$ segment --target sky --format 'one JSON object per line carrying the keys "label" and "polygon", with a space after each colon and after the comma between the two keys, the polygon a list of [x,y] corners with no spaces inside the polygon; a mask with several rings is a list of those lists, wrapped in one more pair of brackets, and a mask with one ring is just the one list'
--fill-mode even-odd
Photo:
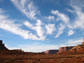
{"label": "sky", "polygon": [[9,49],[21,49],[28,52],[40,52],[52,49],[59,49],[59,47],[68,46],[72,46],[80,44],[83,42],[84,34],[84,0],[0,0],[0,40],[2,40]]}

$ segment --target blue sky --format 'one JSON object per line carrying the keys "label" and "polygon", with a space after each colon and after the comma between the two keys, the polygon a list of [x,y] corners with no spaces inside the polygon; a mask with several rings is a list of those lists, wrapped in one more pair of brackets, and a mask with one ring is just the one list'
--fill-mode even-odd
{"label": "blue sky", "polygon": [[81,43],[84,36],[84,0],[52,0],[0,0],[0,40],[3,40],[6,45],[9,49],[21,49],[25,51],[32,52],[39,52],[51,49],[58,49],[59,47],[66,46],[76,45]]}

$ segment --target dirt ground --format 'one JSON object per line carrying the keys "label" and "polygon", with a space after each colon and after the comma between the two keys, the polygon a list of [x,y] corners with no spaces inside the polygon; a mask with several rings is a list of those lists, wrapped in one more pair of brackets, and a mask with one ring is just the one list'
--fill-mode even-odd
{"label": "dirt ground", "polygon": [[0,54],[0,63],[84,63],[84,54],[62,54],[64,55],[61,54],[57,54],[59,55],[55,54],[54,55],[46,54]]}

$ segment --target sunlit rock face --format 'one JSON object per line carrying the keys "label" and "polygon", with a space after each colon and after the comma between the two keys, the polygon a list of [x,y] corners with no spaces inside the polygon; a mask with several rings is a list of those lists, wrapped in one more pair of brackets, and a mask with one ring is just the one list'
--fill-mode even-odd
{"label": "sunlit rock face", "polygon": [[70,52],[77,53],[84,53],[84,45],[82,44],[83,45],[78,45],[71,49]]}
{"label": "sunlit rock face", "polygon": [[72,53],[76,53],[74,54],[79,53],[84,53],[84,43],[83,41],[81,45],[66,47],[61,47],[59,48],[59,52],[57,53],[69,53],[67,54]]}
{"label": "sunlit rock face", "polygon": [[60,47],[58,53],[60,53],[68,51],[74,47],[75,46],[70,46],[68,47]]}

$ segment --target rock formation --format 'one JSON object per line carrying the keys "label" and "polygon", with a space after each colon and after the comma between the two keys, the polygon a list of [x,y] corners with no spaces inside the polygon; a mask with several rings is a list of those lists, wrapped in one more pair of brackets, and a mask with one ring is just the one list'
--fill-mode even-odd
{"label": "rock formation", "polygon": [[0,42],[0,50],[8,50],[3,43],[1,39]]}
{"label": "rock formation", "polygon": [[70,50],[69,51],[73,53],[84,53],[84,45],[78,45],[74,47]]}
{"label": "rock formation", "polygon": [[55,54],[60,50],[49,50],[47,51],[43,52],[46,54]]}
{"label": "rock formation", "polygon": [[75,46],[69,46],[65,47],[60,47],[58,53],[59,53],[63,52],[68,51],[74,47]]}

